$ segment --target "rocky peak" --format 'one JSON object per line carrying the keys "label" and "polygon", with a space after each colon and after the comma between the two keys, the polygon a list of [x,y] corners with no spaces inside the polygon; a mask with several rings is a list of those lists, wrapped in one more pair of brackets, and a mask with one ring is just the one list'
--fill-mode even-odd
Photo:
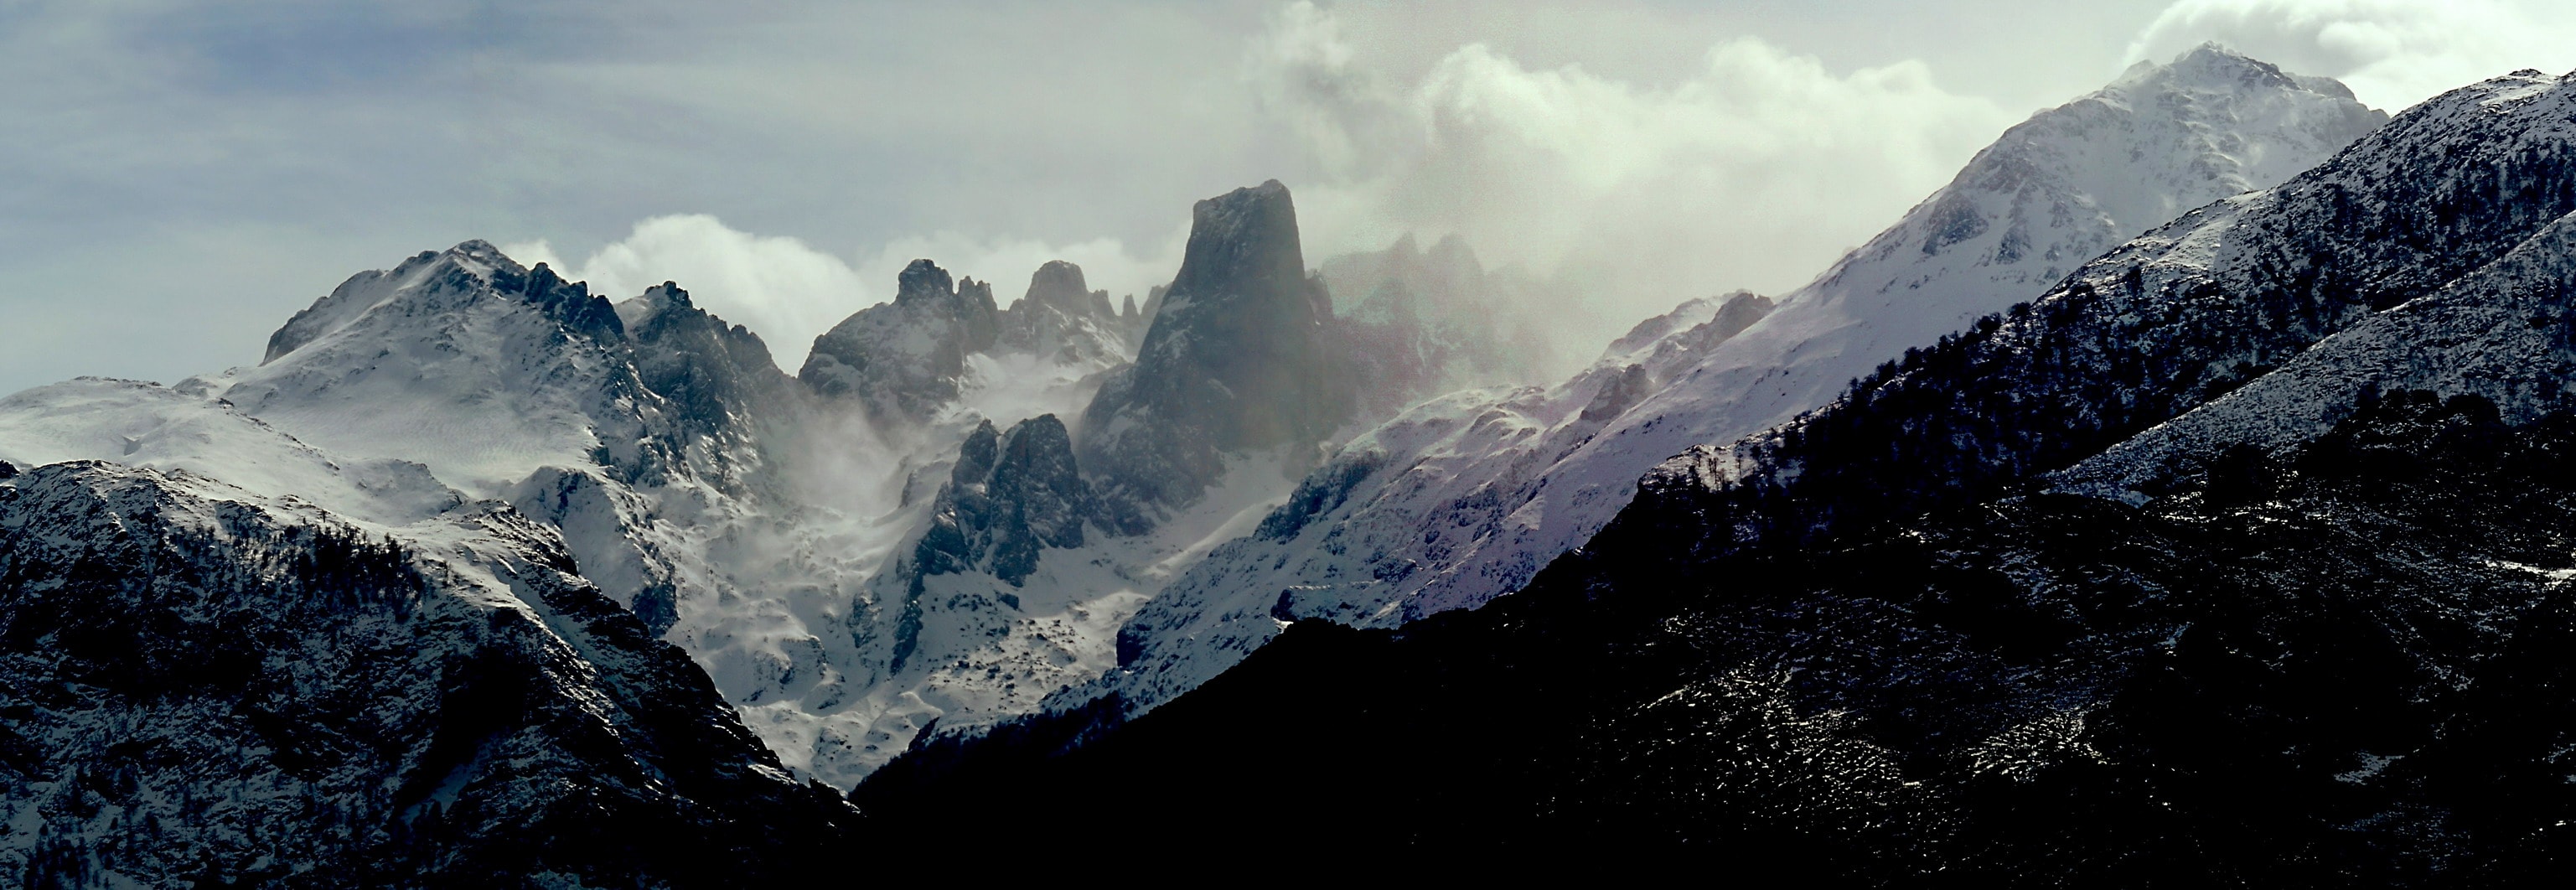
{"label": "rocky peak", "polygon": [[949,298],[955,294],[956,287],[949,273],[927,258],[914,260],[898,273],[898,286],[895,300],[899,303]]}
{"label": "rocky peak", "polygon": [[667,281],[613,307],[616,315],[625,326],[632,346],[630,354],[643,386],[668,400],[678,422],[687,433],[720,438],[748,448],[754,439],[750,426],[756,419],[783,416],[788,382],[759,335],[696,307],[685,289]]}
{"label": "rocky peak", "polygon": [[2353,96],[2348,87],[2331,78],[2290,73],[2271,63],[2248,57],[2214,41],[2199,46],[2162,65],[2143,61],[2134,65],[2108,88],[2116,90],[2151,91],[2186,89],[2243,91],[2297,90],[2350,100]]}
{"label": "rocky peak", "polygon": [[261,364],[268,364],[313,341],[349,325],[375,307],[403,295],[436,292],[470,296],[487,292],[533,304],[569,330],[607,343],[623,339],[623,327],[609,302],[589,293],[585,282],[566,282],[543,262],[531,269],[519,265],[490,244],[479,239],[463,242],[445,251],[417,253],[391,270],[372,270],[352,276],[320,300],[295,315],[271,337]]}
{"label": "rocky peak", "polygon": [[959,396],[968,355],[992,349],[1000,331],[1000,319],[989,284],[969,278],[954,283],[947,271],[925,259],[914,261],[898,275],[896,300],[861,310],[820,337],[797,376],[821,395],[860,399],[878,419],[917,424]]}
{"label": "rocky peak", "polygon": [[1078,265],[1061,260],[1044,263],[1032,276],[1031,283],[1021,302],[1012,306],[1012,310],[1025,313],[1037,308],[1048,308],[1068,316],[1104,318],[1115,316],[1105,290],[1095,291],[1087,289],[1083,272]]}
{"label": "rocky peak", "polygon": [[566,281],[545,263],[525,268],[484,242],[471,240],[444,251],[414,255],[390,270],[360,273],[292,319],[271,338],[270,360],[214,384],[242,410],[315,445],[354,457],[431,457],[423,462],[449,483],[489,497],[540,467],[597,465],[630,482],[659,479],[689,463],[681,455],[697,437],[673,425],[655,386],[636,375],[657,367],[649,349],[640,370],[628,361],[636,345],[629,335],[627,315],[646,327],[700,312],[663,306],[667,293],[621,311],[582,282]]}
{"label": "rocky peak", "polygon": [[1085,541],[1084,524],[1101,522],[1098,502],[1089,484],[1079,474],[1068,430],[1058,418],[1050,413],[1018,423],[1001,434],[988,419],[964,442],[949,482],[942,488],[932,509],[932,524],[915,548],[914,565],[921,576],[980,570],[1018,587],[1035,569],[1041,549],[1080,547]]}
{"label": "rocky peak", "polygon": [[1132,336],[1140,342],[1153,321],[1159,314],[1166,296],[1169,291],[1169,284],[1149,286],[1146,298],[1141,305],[1138,314],[1130,320]]}
{"label": "rocky peak", "polygon": [[687,292],[674,282],[665,280],[662,284],[648,288],[639,296],[617,303],[614,307],[623,325],[631,332],[650,323],[665,311],[692,312],[697,310]]}
{"label": "rocky peak", "polygon": [[1193,210],[1193,229],[1187,243],[1183,264],[1171,285],[1166,307],[1174,300],[1208,300],[1233,303],[1265,299],[1285,303],[1308,302],[1308,312],[1329,315],[1329,304],[1323,302],[1320,290],[1305,287],[1306,277],[1294,206],[1287,188],[1274,179],[1257,186],[1239,189],[1222,196],[1197,202]]}
{"label": "rocky peak", "polygon": [[625,338],[624,326],[612,304],[604,298],[590,293],[585,282],[566,282],[545,263],[540,262],[523,277],[509,276],[499,270],[494,273],[496,288],[515,291],[521,298],[538,307],[573,331],[585,334],[603,342],[614,342]]}
{"label": "rocky peak", "polygon": [[1136,363],[1105,384],[1084,414],[1083,460],[1106,476],[1104,495],[1125,505],[1187,506],[1223,473],[1222,453],[1317,443],[1352,415],[1356,395],[1347,350],[1322,283],[1305,272],[1292,199],[1276,180],[1197,203],[1184,261],[1144,337]]}
{"label": "rocky peak", "polygon": [[1073,263],[1057,260],[1043,264],[1034,274],[1026,294],[1001,314],[997,346],[1003,350],[1023,352],[1069,365],[1091,363],[1103,367],[1124,360],[1133,341],[1126,326],[1111,307],[1106,290],[1088,290],[1081,268]]}

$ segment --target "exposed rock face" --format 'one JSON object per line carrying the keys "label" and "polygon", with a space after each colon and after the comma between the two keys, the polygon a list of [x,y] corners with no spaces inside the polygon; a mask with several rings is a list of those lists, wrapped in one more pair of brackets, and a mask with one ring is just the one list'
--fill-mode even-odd
{"label": "exposed rock face", "polygon": [[612,338],[623,331],[607,301],[589,294],[584,283],[565,283],[541,262],[534,270],[522,269],[489,243],[478,239],[464,242],[445,252],[425,251],[388,270],[372,270],[351,277],[314,305],[300,311],[271,336],[262,364],[267,364],[323,336],[346,327],[402,291],[434,287],[469,290],[487,282],[494,290],[513,295],[541,308],[576,331]]}
{"label": "exposed rock face", "polygon": [[577,561],[583,576],[632,611],[653,637],[660,638],[678,624],[683,572],[677,554],[664,550],[665,535],[657,534],[650,519],[656,511],[649,497],[590,472],[560,467],[542,468],[504,494],[506,500],[523,514],[555,529]]}
{"label": "exposed rock face", "polygon": [[1272,181],[1198,203],[1182,267],[1162,301],[1133,366],[1108,381],[1085,412],[1080,450],[1085,465],[1103,480],[1103,493],[1131,529],[1150,522],[1153,511],[1191,504],[1224,472],[1223,453],[1316,443],[1353,415],[1355,385],[1324,287],[1305,272],[1293,205],[1287,188]]}
{"label": "exposed rock face", "polygon": [[262,364],[269,364],[313,341],[357,322],[361,316],[405,292],[441,288],[458,291],[489,290],[530,303],[572,331],[611,343],[622,338],[625,331],[615,310],[605,299],[589,293],[585,283],[564,281],[542,262],[533,269],[523,269],[486,241],[468,240],[445,252],[424,251],[392,269],[362,272],[345,281],[330,294],[295,315],[271,337]]}
{"label": "exposed rock face", "polygon": [[271,342],[294,345],[262,365],[201,380],[248,413],[342,457],[397,458],[423,462],[453,485],[492,497],[542,465],[590,466],[626,482],[649,484],[678,475],[731,479],[747,455],[728,453],[684,426],[671,403],[644,385],[630,356],[631,345],[615,307],[580,283],[565,283],[544,265],[524,268],[482,241],[468,241],[446,251],[408,260],[391,272],[362,273],[288,323]]}
{"label": "exposed rock face", "polygon": [[[1715,347],[1751,327],[1772,312],[1778,306],[1771,297],[1740,290],[1715,299],[1716,312],[1703,321],[1691,325],[1689,319],[1697,317],[1697,313],[1677,311],[1643,321],[1610,347],[1610,353],[1631,353],[1641,350],[1651,350],[1658,353],[1695,353]],[[1668,360],[1656,364],[1671,365]]]}
{"label": "exposed rock face", "polygon": [[1000,333],[1000,316],[989,285],[969,278],[955,283],[948,272],[926,259],[915,261],[900,273],[895,301],[862,310],[818,338],[797,377],[824,396],[859,399],[879,419],[916,424],[959,397],[968,355],[992,349]]}
{"label": "exposed rock face", "polygon": [[778,369],[763,340],[742,325],[731,325],[695,306],[684,289],[668,281],[614,306],[632,345],[631,357],[643,386],[670,402],[677,425],[691,434],[734,438],[743,448],[752,446],[758,424],[785,421],[793,407],[789,404],[791,379]]}
{"label": "exposed rock face", "polygon": [[1082,270],[1074,264],[1059,260],[1043,264],[1033,275],[1027,293],[1002,313],[996,350],[1024,353],[1065,365],[1121,361],[1134,350],[1126,326],[1109,302],[1107,291],[1086,290]]}
{"label": "exposed rock face", "polygon": [[1632,407],[1653,391],[1652,375],[1643,365],[1629,364],[1618,374],[1603,381],[1593,398],[1580,413],[1580,419],[1589,422],[1605,422]]}
{"label": "exposed rock face", "polygon": [[298,887],[515,885],[542,876],[594,886],[717,886],[809,874],[832,848],[852,842],[859,818],[831,790],[792,781],[691,663],[578,575],[550,531],[495,503],[472,504],[385,537],[297,501],[268,501],[194,475],[79,462],[42,466],[0,485],[0,734],[0,871],[15,886],[165,886],[252,883]]}
{"label": "exposed rock face", "polygon": [[925,576],[972,570],[985,571],[1018,587],[1035,567],[1041,548],[1079,548],[1085,541],[1085,523],[1103,521],[1096,496],[1077,470],[1071,440],[1063,424],[1052,414],[1026,420],[999,435],[988,420],[963,443],[949,483],[942,488],[932,509],[932,524],[916,548],[914,566]]}
{"label": "exposed rock face", "polygon": [[1159,314],[1169,290],[1169,284],[1149,286],[1147,297],[1139,312],[1132,321],[1134,333],[1140,341],[1152,322]]}
{"label": "exposed rock face", "polygon": [[[185,382],[175,389],[226,404],[330,453],[329,462],[374,459],[414,462],[473,496],[504,499],[560,530],[581,564],[617,602],[632,607],[657,635],[676,626],[677,601],[688,594],[675,513],[702,515],[709,502],[771,494],[778,483],[768,448],[805,398],[775,366],[758,336],[696,308],[686,292],[668,283],[614,306],[541,266],[525,269],[481,241],[408,260],[391,272],[363,272],[290,322],[271,342],[293,346],[261,366]],[[644,492],[685,489],[685,499],[661,504]],[[211,471],[235,483],[251,478],[248,468]],[[104,451],[73,454],[134,462],[140,456]],[[694,589],[710,589],[706,572]]]}

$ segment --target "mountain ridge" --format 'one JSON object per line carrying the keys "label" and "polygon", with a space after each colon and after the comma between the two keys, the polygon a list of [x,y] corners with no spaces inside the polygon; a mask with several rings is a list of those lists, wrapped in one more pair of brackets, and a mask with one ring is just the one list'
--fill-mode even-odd
{"label": "mountain ridge", "polygon": [[[1121,824],[1178,845],[1323,821],[1429,855],[1465,852],[1507,863],[1612,854],[1747,857],[1751,874],[1871,886],[2260,885],[2521,886],[2547,880],[2565,856],[2576,796],[2549,774],[2576,725],[2556,647],[2567,635],[2570,412],[2553,371],[2576,352],[2564,223],[2576,200],[2568,121],[2576,79],[2511,74],[2436,97],[2287,184],[2193,211],[2097,259],[2044,295],[1890,363],[1823,408],[1733,445],[1697,448],[1652,472],[1620,517],[1517,594],[1382,630],[1303,620],[1217,678],[1131,721],[1110,704],[936,747],[880,770],[855,798],[899,823],[1000,800],[1109,797]],[[2134,498],[2051,490],[2052,470],[2159,437],[2187,461]],[[2176,417],[2241,422],[2287,402],[2302,411],[2281,435],[2172,437]],[[1255,775],[1275,792],[1257,799],[1189,791]],[[2277,374],[2280,402],[2253,397]]]}
{"label": "mountain ridge", "polygon": [[1058,697],[1049,707],[1069,710],[1083,698],[1115,693],[1128,708],[1147,708],[1201,682],[1280,632],[1280,621],[1316,617],[1368,626],[1395,626],[1442,610],[1474,606],[1525,584],[1543,565],[1605,528],[1634,492],[1637,478],[1673,453],[1758,432],[1825,403],[1878,364],[2038,294],[2084,261],[2180,210],[2240,193],[2256,177],[2298,172],[2384,120],[2323,79],[2293,77],[2268,64],[2204,46],[2167,63],[2133,70],[2109,87],[2017,124],[1896,224],[1748,321],[1755,303],[1703,299],[1642,325],[1584,373],[1552,387],[1457,393],[1431,400],[1353,439],[1316,477],[1337,489],[1330,509],[1298,520],[1295,537],[1232,544],[1174,583],[1122,632],[1122,673]]}

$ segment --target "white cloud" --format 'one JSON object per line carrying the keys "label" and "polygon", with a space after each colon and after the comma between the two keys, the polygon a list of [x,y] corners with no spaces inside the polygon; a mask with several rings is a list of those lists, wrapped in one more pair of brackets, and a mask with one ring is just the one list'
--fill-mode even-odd
{"label": "white cloud", "polygon": [[1118,240],[1104,239],[1059,246],[1028,239],[980,240],[953,233],[898,238],[854,263],[790,237],[755,235],[730,228],[712,215],[660,215],[637,223],[626,238],[603,247],[578,263],[565,262],[545,240],[502,246],[505,253],[526,264],[546,262],[569,279],[589,282],[592,291],[614,300],[628,298],[664,281],[678,282],[701,308],[760,333],[781,366],[791,373],[800,366],[814,338],[859,309],[892,299],[897,273],[915,258],[930,258],[955,275],[994,281],[996,301],[1006,306],[1023,293],[1029,276],[1044,262],[1061,258],[1082,266],[1093,288],[1143,297],[1146,288],[1166,280],[1177,263],[1182,233],[1178,231],[1153,259],[1135,259]]}
{"label": "white cloud", "polygon": [[2203,42],[2215,41],[2294,71],[2330,76],[2346,82],[2365,103],[2396,111],[2453,88],[2529,66],[2560,74],[2576,64],[2576,10],[2564,3],[2521,0],[2181,0],[2166,8],[2130,45],[2129,60],[2162,60]]}
{"label": "white cloud", "polygon": [[1597,75],[1577,65],[1535,70],[1481,43],[1457,48],[1410,82],[1392,83],[1345,45],[1331,15],[1303,2],[1287,6],[1249,49],[1249,69],[1269,112],[1287,121],[1321,161],[1329,181],[1296,186],[1309,257],[1382,246],[1404,232],[1461,235],[1491,262],[1519,262],[1539,273],[1582,277],[1598,295],[1588,310],[1614,329],[1687,298],[1740,285],[1776,293],[1797,286],[1941,184],[2013,119],[1990,101],[1948,93],[1914,60],[1840,73],[1751,36],[1716,44],[1693,73],[1673,83],[1642,84]]}

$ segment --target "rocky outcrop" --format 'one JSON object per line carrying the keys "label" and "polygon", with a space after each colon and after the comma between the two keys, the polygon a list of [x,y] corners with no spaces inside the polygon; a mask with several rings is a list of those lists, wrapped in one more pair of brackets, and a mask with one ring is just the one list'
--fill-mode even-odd
{"label": "rocky outcrop", "polygon": [[1023,421],[1000,435],[987,420],[963,443],[949,483],[941,489],[931,511],[931,525],[915,549],[914,567],[925,576],[965,571],[983,571],[1018,587],[1034,569],[1042,548],[1078,548],[1085,543],[1085,525],[1103,523],[1098,500],[1077,469],[1071,440],[1062,422],[1051,414]]}
{"label": "rocky outcrop", "polygon": [[736,439],[745,447],[753,445],[758,424],[784,422],[794,407],[788,402],[791,379],[779,370],[761,337],[740,325],[732,325],[696,306],[678,284],[668,281],[614,306],[631,344],[630,355],[642,384],[668,402],[676,425],[689,434]]}
{"label": "rocky outcrop", "polygon": [[262,364],[268,364],[328,334],[341,329],[401,292],[435,288],[470,290],[485,286],[537,307],[572,330],[610,343],[622,338],[623,328],[608,301],[589,293],[585,283],[564,281],[542,262],[533,269],[523,269],[488,242],[468,240],[447,251],[425,251],[388,270],[367,271],[351,277],[313,305],[299,312],[271,336]]}
{"label": "rocky outcrop", "polygon": [[1159,511],[1191,505],[1224,471],[1223,455],[1267,448],[1312,446],[1353,415],[1356,384],[1324,287],[1305,270],[1293,203],[1285,186],[1273,181],[1197,203],[1185,257],[1144,338],[1136,363],[1107,382],[1085,412],[1079,452],[1126,528],[1141,528]]}
{"label": "rocky outcrop", "polygon": [[818,338],[797,377],[822,396],[859,400],[879,420],[917,424],[960,396],[968,355],[992,349],[1002,329],[990,285],[970,278],[958,282],[930,260],[915,260],[899,274],[897,295],[892,302],[863,309]]}
{"label": "rocky outcrop", "polygon": [[996,351],[1023,353],[1061,365],[1112,364],[1124,361],[1134,350],[1125,324],[1110,304],[1106,290],[1087,290],[1080,266],[1059,260],[1044,264],[1034,273],[1026,295],[1002,312]]}

